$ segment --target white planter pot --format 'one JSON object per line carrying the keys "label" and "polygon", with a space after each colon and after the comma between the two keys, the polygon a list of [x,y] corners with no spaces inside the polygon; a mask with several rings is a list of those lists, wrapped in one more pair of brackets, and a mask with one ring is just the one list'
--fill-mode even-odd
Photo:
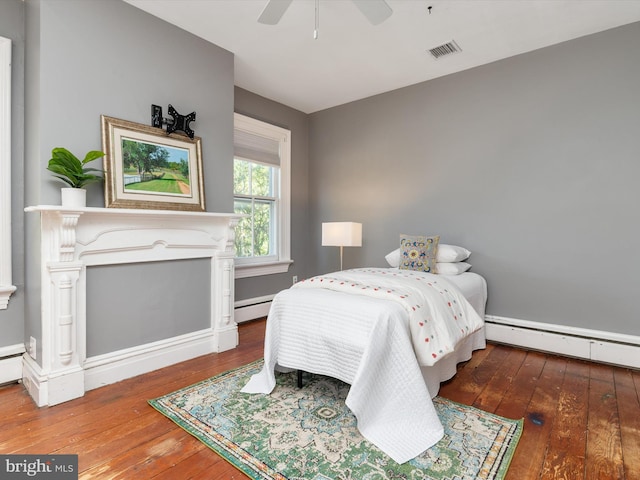
{"label": "white planter pot", "polygon": [[79,207],[81,208],[86,206],[86,190],[79,188],[61,188],[61,205],[64,207],[78,208]]}

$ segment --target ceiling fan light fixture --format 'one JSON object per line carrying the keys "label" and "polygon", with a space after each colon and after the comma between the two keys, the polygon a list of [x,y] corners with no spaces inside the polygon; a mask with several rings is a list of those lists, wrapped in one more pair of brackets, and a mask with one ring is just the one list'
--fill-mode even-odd
{"label": "ceiling fan light fixture", "polygon": [[[385,0],[352,0],[363,15],[374,25],[378,25],[383,22],[392,15],[393,11],[386,2]],[[262,12],[258,18],[258,22],[267,25],[276,25],[280,20],[292,2],[292,0],[268,0]],[[314,35],[317,37],[317,33]]]}

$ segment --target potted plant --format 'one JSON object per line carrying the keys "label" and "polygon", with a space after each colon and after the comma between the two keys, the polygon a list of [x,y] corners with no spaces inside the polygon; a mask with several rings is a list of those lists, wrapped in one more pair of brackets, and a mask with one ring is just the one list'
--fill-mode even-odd
{"label": "potted plant", "polygon": [[48,163],[47,169],[55,174],[54,176],[70,186],[61,189],[62,205],[69,207],[84,207],[86,204],[86,191],[84,187],[89,184],[104,180],[99,174],[103,171],[96,168],[87,167],[86,164],[104,156],[105,152],[93,150],[88,152],[83,160],[81,160],[68,150],[61,147],[57,147],[52,150],[52,157]]}

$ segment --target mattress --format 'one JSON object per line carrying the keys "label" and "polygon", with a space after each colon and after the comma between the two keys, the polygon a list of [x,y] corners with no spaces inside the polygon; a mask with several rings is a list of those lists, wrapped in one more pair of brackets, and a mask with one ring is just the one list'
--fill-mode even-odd
{"label": "mattress", "polygon": [[473,272],[465,272],[458,275],[441,275],[456,286],[480,316],[484,319],[487,297],[487,284],[485,278],[478,274]]}

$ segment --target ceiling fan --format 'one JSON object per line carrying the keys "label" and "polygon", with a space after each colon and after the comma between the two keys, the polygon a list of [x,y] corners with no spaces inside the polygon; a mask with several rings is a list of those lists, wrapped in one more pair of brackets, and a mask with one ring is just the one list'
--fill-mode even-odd
{"label": "ceiling fan", "polygon": [[[378,25],[390,17],[393,12],[385,0],[351,0],[368,20],[374,25]],[[292,2],[292,0],[268,0],[268,1],[258,19],[259,23],[270,25],[276,25],[280,20]]]}

